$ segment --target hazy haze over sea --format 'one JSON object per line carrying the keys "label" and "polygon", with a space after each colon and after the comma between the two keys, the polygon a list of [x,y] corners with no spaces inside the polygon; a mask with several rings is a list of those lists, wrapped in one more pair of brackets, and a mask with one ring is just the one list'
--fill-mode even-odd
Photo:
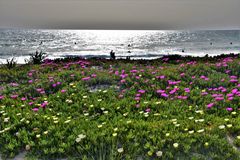
{"label": "hazy haze over sea", "polygon": [[[198,56],[204,56],[205,54],[214,55],[225,53],[225,54],[232,53],[240,53],[240,30],[226,30],[194,31],[165,31],[123,30],[41,30],[19,29],[0,29],[0,61],[5,62],[7,58],[16,57],[19,63],[23,63],[25,58],[29,58],[29,54],[33,53],[37,50],[41,50],[47,53],[49,58],[56,58],[70,56],[96,57],[96,56],[108,58],[110,50],[115,50],[117,56],[121,57],[130,56],[137,58],[155,58],[167,54],[176,54]],[[186,51],[183,54],[182,50]],[[127,47],[129,43],[131,46]]]}

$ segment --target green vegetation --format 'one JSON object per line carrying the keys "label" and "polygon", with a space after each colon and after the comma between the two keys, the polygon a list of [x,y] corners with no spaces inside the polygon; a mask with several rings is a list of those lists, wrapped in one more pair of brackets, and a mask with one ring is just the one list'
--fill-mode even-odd
{"label": "green vegetation", "polygon": [[236,55],[222,57],[199,59],[177,57],[164,57],[160,59],[151,61],[131,60],[87,60],[81,59],[47,60],[38,65],[28,64],[8,69],[4,67],[0,68],[0,153],[4,156],[1,158],[13,157],[25,150],[31,159],[36,158],[49,159],[59,158],[99,160],[142,159],[206,159],[235,160],[240,159],[240,80],[240,57]]}

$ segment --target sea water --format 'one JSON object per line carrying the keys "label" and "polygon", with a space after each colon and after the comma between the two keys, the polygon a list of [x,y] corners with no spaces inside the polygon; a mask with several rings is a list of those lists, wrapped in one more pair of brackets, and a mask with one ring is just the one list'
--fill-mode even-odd
{"label": "sea water", "polygon": [[129,56],[133,58],[151,59],[160,57],[164,55],[178,54],[182,55],[203,56],[207,54],[210,56],[214,55],[234,53],[240,53],[240,30],[215,30],[193,31],[173,31],[151,30],[44,30],[22,29],[0,29],[0,62],[6,62],[7,59],[15,56],[19,63],[24,63],[24,59],[28,59],[30,54],[39,51],[47,52],[48,58],[58,58],[72,56],[80,56],[88,58],[91,57],[98,57],[109,58],[110,51],[113,50],[118,58]]}

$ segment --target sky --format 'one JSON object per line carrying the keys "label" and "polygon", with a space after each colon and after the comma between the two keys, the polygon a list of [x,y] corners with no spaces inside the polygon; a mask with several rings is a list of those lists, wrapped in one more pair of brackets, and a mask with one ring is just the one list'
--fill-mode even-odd
{"label": "sky", "polygon": [[49,29],[102,29],[125,30],[154,30],[197,29],[240,29],[240,0],[0,0],[0,28],[19,27],[26,28]]}

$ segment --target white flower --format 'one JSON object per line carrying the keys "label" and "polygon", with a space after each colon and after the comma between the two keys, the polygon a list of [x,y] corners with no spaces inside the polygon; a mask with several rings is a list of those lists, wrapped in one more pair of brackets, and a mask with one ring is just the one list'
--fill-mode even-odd
{"label": "white flower", "polygon": [[170,121],[175,122],[177,121],[177,119],[173,119]]}
{"label": "white flower", "polygon": [[117,137],[117,133],[116,133],[111,134],[115,137],[116,135]]}
{"label": "white flower", "polygon": [[108,111],[105,111],[102,113],[107,114],[108,114]]}
{"label": "white flower", "polygon": [[171,133],[166,133],[166,137],[168,137],[170,134]]}
{"label": "white flower", "polygon": [[230,120],[227,118],[224,119],[226,122]]}
{"label": "white flower", "polygon": [[48,134],[48,131],[46,131],[42,133],[46,134],[44,135]]}
{"label": "white flower", "polygon": [[196,132],[200,133],[204,132],[204,129],[201,129]]}
{"label": "white flower", "polygon": [[193,134],[194,132],[194,130],[192,130],[188,132],[190,133],[188,134]]}
{"label": "white flower", "polygon": [[157,151],[156,153],[157,157],[161,157],[163,153],[162,151]]}
{"label": "white flower", "polygon": [[4,118],[4,122],[8,123],[6,122],[8,122],[10,118],[8,117],[6,118]]}
{"label": "white flower", "polygon": [[236,115],[237,113],[235,111],[230,114]]}
{"label": "white flower", "polygon": [[175,124],[176,127],[179,127],[181,125],[179,124]]}
{"label": "white flower", "polygon": [[39,133],[37,136],[36,134],[36,138],[40,138],[41,135]]}
{"label": "white flower", "polygon": [[72,120],[67,120],[63,123],[68,123]]}
{"label": "white flower", "polygon": [[209,144],[208,142],[204,142],[206,143],[204,144],[206,147],[210,145]]}
{"label": "white flower", "polygon": [[174,143],[173,146],[174,148],[178,148],[179,144],[178,143]]}
{"label": "white flower", "polygon": [[87,136],[83,134],[82,134],[78,135],[78,137],[76,139],[77,144],[78,143]]}
{"label": "white flower", "polygon": [[232,127],[232,124],[227,124],[227,127],[230,128]]}
{"label": "white flower", "polygon": [[103,126],[101,125],[96,126],[99,128],[100,128]]}
{"label": "white flower", "polygon": [[123,148],[119,148],[116,150],[120,153],[121,153],[125,150]]}
{"label": "white flower", "polygon": [[226,128],[225,127],[225,125],[221,125],[217,128],[222,129]]}
{"label": "white flower", "polygon": [[25,147],[25,151],[26,149],[27,151],[31,149],[30,145],[26,145]]}
{"label": "white flower", "polygon": [[128,119],[127,124],[129,124],[133,121],[129,120]]}
{"label": "white flower", "polygon": [[3,130],[6,131],[10,130],[10,127],[8,127]]}
{"label": "white flower", "polygon": [[240,136],[236,136],[238,137],[236,138],[240,140]]}

